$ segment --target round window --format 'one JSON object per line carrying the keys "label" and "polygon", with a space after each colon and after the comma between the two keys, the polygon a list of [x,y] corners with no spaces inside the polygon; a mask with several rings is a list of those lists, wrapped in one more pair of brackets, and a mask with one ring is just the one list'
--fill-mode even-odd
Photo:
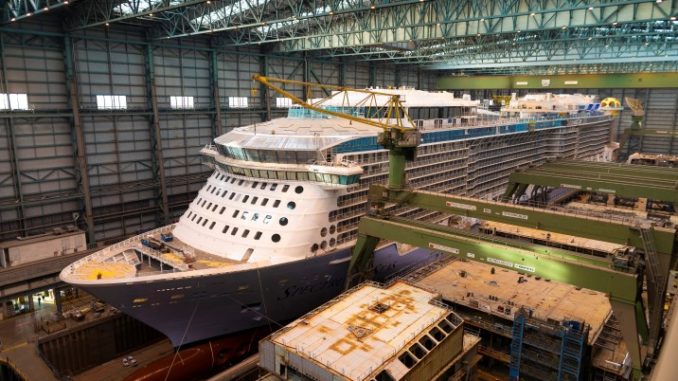
{"label": "round window", "polygon": [[303,192],[304,188],[301,186],[297,186],[296,188],[295,186],[295,191],[297,194],[301,194]]}
{"label": "round window", "polygon": [[279,242],[281,238],[279,234],[273,234],[271,238],[273,242]]}
{"label": "round window", "polygon": [[295,209],[296,205],[296,203],[292,201],[289,201],[287,205],[288,209],[292,210]]}
{"label": "round window", "polygon": [[336,245],[336,241],[335,238],[331,238],[329,242],[330,247],[334,247]]}
{"label": "round window", "polygon": [[285,226],[288,224],[288,219],[285,217],[281,217],[279,220],[280,225]]}
{"label": "round window", "polygon": [[324,227],[322,228],[320,233],[322,237],[325,237],[327,234],[327,229],[328,228]]}
{"label": "round window", "polygon": [[321,248],[321,249],[325,250],[327,246],[327,242],[326,241],[322,241],[320,246]]}
{"label": "round window", "polygon": [[311,251],[315,253],[319,248],[319,245],[316,243],[314,243],[311,247]]}
{"label": "round window", "polygon": [[336,231],[336,227],[335,225],[331,225],[329,230],[330,234],[334,234]]}

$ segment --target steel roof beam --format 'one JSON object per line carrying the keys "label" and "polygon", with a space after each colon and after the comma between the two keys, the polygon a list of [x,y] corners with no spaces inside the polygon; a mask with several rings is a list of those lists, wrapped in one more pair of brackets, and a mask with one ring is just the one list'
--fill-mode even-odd
{"label": "steel roof beam", "polygon": [[263,42],[281,42],[280,51],[291,51],[338,48],[343,47],[400,43],[407,43],[411,41],[440,40],[474,36],[478,34],[487,35],[581,27],[591,27],[605,25],[617,25],[630,22],[668,20],[675,12],[675,0],[668,0],[658,3],[654,0],[614,1],[607,3],[592,3],[588,1],[571,1],[565,2],[557,0],[531,1],[527,0],[501,1],[441,0],[437,1],[413,2],[389,7],[354,11],[352,17],[326,17],[317,19],[318,26],[311,30],[284,37],[274,32],[262,36],[260,32],[249,30],[250,38],[242,38],[243,44]]}
{"label": "steel roof beam", "polygon": [[5,0],[4,2],[2,18],[2,23],[10,23],[36,15],[45,13],[58,8],[65,6],[74,1],[64,0]]}

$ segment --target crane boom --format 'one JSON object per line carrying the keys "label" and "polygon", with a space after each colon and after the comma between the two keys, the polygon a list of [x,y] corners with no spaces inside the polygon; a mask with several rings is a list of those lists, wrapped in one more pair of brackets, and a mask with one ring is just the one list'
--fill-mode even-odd
{"label": "crane boom", "polygon": [[[327,85],[263,76],[255,73],[251,78],[270,89],[290,99],[296,104],[316,112],[362,123],[385,130],[395,129],[401,131],[415,129],[414,124],[410,117],[406,113],[399,95],[377,91],[362,89],[356,89],[340,86]],[[385,114],[386,122],[352,115],[340,112],[329,110],[307,102],[273,83],[289,84],[333,90],[344,92],[348,91],[366,94],[372,97],[376,106],[376,95],[389,97]],[[403,120],[407,121],[409,126],[404,125]],[[396,122],[393,124],[388,122],[392,120]]]}

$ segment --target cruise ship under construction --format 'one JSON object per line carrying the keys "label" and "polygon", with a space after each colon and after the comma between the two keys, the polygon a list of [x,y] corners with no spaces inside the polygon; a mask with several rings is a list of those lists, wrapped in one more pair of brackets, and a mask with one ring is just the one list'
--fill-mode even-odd
{"label": "cruise ship under construction", "polygon": [[[332,116],[293,106],[286,117],[235,129],[219,137],[202,151],[215,170],[177,223],[153,230],[106,248],[65,267],[60,279],[83,289],[165,334],[177,346],[293,320],[342,292],[359,221],[366,212],[368,186],[387,181],[390,153],[377,143],[377,129],[358,121]],[[407,181],[412,188],[493,199],[505,191],[509,176],[516,168],[539,164],[553,158],[598,158],[609,141],[612,115],[601,109],[597,100],[592,96],[543,94],[512,100],[500,114],[480,110],[478,101],[444,92],[433,93],[408,89],[388,89],[377,95],[339,90],[326,99],[314,101],[317,107],[373,120],[383,119],[389,94],[398,94],[413,124],[422,134],[415,161],[407,163]],[[389,244],[378,249],[374,257],[378,280],[385,279],[431,260],[428,251]],[[434,212],[402,207],[391,210],[396,215],[441,223],[447,216]]]}

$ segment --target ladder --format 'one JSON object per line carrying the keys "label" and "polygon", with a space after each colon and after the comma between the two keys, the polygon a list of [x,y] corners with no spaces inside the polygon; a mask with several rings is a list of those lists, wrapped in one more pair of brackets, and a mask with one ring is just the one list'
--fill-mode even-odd
{"label": "ladder", "polygon": [[510,354],[509,375],[511,381],[516,381],[520,379],[520,368],[522,347],[525,319],[525,313],[521,308],[515,315],[512,330],[512,341],[510,347],[511,356]]}

